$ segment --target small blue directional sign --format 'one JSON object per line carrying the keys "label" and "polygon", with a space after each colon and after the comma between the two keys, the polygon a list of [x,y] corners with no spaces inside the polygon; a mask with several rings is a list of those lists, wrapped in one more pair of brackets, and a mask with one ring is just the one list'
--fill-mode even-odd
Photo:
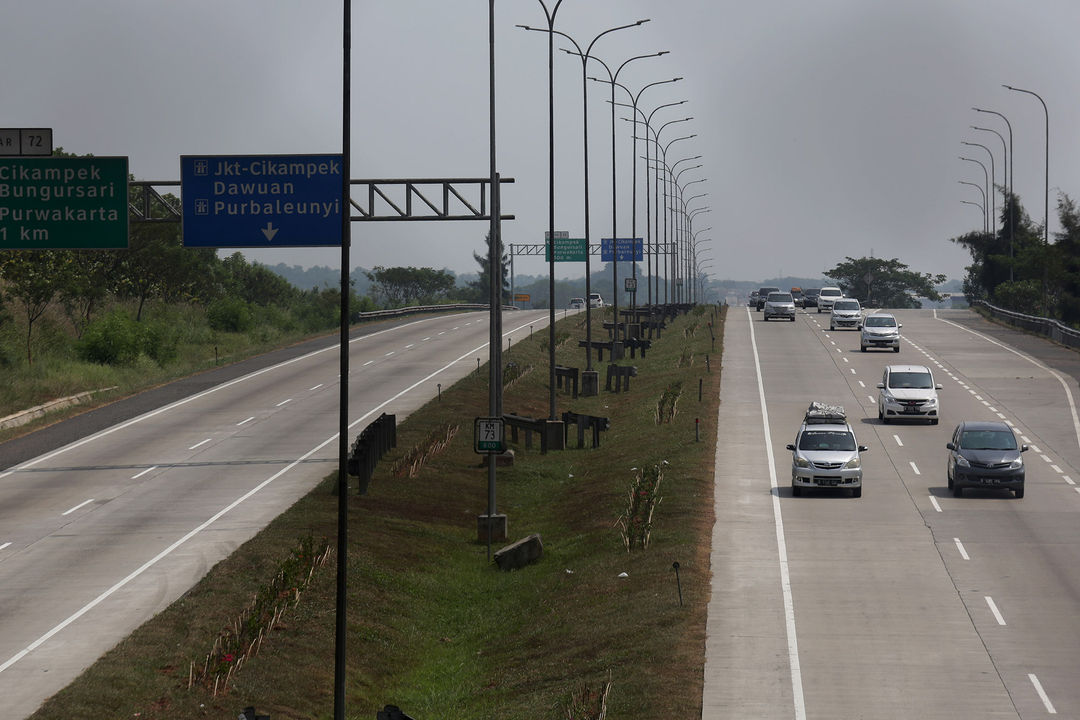
{"label": "small blue directional sign", "polygon": [[187,247],[265,247],[340,246],[342,225],[342,155],[181,156],[181,178],[183,217],[183,244]]}
{"label": "small blue directional sign", "polygon": [[[601,262],[624,261],[643,261],[643,242],[641,238],[621,238],[617,239],[603,238],[601,242]],[[613,247],[617,248],[617,254],[613,251]]]}

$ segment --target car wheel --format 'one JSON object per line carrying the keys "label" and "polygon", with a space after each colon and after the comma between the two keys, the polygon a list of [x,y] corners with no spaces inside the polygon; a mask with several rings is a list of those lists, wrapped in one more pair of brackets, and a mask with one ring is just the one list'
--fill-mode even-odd
{"label": "car wheel", "polygon": [[958,485],[954,484],[952,490],[954,497],[958,498],[962,497],[963,488]]}
{"label": "car wheel", "polygon": [[1022,499],[1024,496],[1024,487],[1022,486],[1014,490],[1015,497],[1018,499]]}
{"label": "car wheel", "polygon": [[861,486],[857,488],[853,488],[852,493],[853,498],[861,498],[862,496],[862,488]]}
{"label": "car wheel", "polygon": [[883,410],[879,405],[878,412],[878,417],[879,421],[884,421],[884,414]]}
{"label": "car wheel", "polygon": [[953,490],[954,486],[954,481],[952,475],[947,472],[947,487],[949,490]]}
{"label": "car wheel", "polygon": [[802,489],[793,483],[792,486],[792,493],[793,497],[800,497],[802,493]]}
{"label": "car wheel", "polygon": [[900,352],[900,348],[899,346],[895,346],[893,349],[894,353],[898,353]]}
{"label": "car wheel", "polygon": [[860,348],[861,352],[867,352],[867,347],[865,346],[861,346]]}
{"label": "car wheel", "polygon": [[937,418],[935,418],[930,420],[930,424],[933,425],[938,425],[939,421]]}
{"label": "car wheel", "polygon": [[831,324],[830,325],[830,331],[835,331],[835,326]]}
{"label": "car wheel", "polygon": [[823,311],[819,308],[817,310],[818,315],[819,314]]}
{"label": "car wheel", "polygon": [[793,315],[790,319],[791,322],[794,322],[795,321],[795,317]]}

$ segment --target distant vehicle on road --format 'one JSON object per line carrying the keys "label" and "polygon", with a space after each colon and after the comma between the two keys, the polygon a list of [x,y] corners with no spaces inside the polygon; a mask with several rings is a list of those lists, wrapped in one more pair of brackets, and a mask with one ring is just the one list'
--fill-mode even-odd
{"label": "distant vehicle on road", "polygon": [[808,288],[803,291],[803,306],[804,308],[817,306],[817,299],[820,292],[820,288]]}
{"label": "distant vehicle on road", "polygon": [[876,385],[879,390],[878,403],[878,417],[884,424],[894,419],[926,419],[931,424],[938,424],[940,413],[939,400],[937,390],[942,389],[942,385],[935,382],[931,371],[928,367],[919,365],[890,365],[884,369],[882,381]]}
{"label": "distant vehicle on road", "polygon": [[832,306],[830,321],[830,330],[836,330],[839,328],[861,329],[862,321],[862,309],[858,300],[853,298],[842,298],[835,301]]}
{"label": "distant vehicle on road", "polygon": [[851,488],[853,497],[858,498],[862,496],[862,470],[860,453],[868,451],[869,447],[858,444],[855,435],[842,406],[812,402],[806,413],[794,444],[789,444],[785,447],[792,452],[792,496],[800,497],[804,488]]}
{"label": "distant vehicle on road", "polygon": [[873,313],[864,318],[861,331],[860,346],[861,351],[865,352],[870,348],[886,348],[898,353],[900,349],[900,330],[902,326],[891,313]]}
{"label": "distant vehicle on road", "polygon": [[762,310],[769,294],[775,292],[780,292],[780,288],[772,286],[764,286],[758,289],[758,295],[756,303],[756,310]]}
{"label": "distant vehicle on road", "polygon": [[831,312],[833,303],[837,300],[843,297],[843,292],[837,287],[823,287],[818,293],[816,305],[818,309],[818,313],[825,311]]}
{"label": "distant vehicle on road", "polygon": [[776,317],[794,322],[795,318],[795,305],[793,301],[791,293],[783,292],[774,292],[769,294],[763,308],[763,319],[767,321],[772,318]]}
{"label": "distant vehicle on road", "polygon": [[579,297],[571,298],[568,305],[568,309],[584,309],[585,305],[584,299]]}
{"label": "distant vehicle on road", "polygon": [[604,302],[601,295],[598,293],[589,293],[589,307],[604,307]]}
{"label": "distant vehicle on road", "polygon": [[1025,471],[1023,459],[1021,454],[1029,449],[1027,444],[1018,445],[1014,432],[1006,423],[995,421],[967,421],[959,424],[954,430],[951,440],[945,445],[948,451],[947,468],[948,487],[955,497],[961,497],[964,488],[1005,489],[1012,490],[1016,498],[1024,498]]}
{"label": "distant vehicle on road", "polygon": [[803,303],[804,297],[803,290],[799,287],[792,287],[790,290],[794,304],[798,307],[801,307]]}
{"label": "distant vehicle on road", "polygon": [[747,303],[748,307],[756,307],[758,295],[758,291],[753,289],[749,294]]}

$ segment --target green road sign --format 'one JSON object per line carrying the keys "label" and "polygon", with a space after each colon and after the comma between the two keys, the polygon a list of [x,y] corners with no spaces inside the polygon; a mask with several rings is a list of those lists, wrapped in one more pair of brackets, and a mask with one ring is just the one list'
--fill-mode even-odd
{"label": "green road sign", "polygon": [[115,249],[128,247],[128,157],[45,158],[0,158],[0,249],[58,249],[62,248]]}
{"label": "green road sign", "polygon": [[566,238],[556,237],[551,243],[550,247],[545,244],[545,261],[551,262],[550,249],[554,248],[554,262],[585,262],[587,254],[587,247],[585,238]]}

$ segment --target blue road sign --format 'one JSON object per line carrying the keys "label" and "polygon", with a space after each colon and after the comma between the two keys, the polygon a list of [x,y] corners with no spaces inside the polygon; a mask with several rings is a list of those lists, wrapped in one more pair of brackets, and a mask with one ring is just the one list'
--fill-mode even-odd
{"label": "blue road sign", "polygon": [[[643,242],[641,238],[620,238],[616,240],[604,237],[601,241],[601,262],[624,261],[643,261]],[[617,249],[617,257],[613,248],[613,244]]]}
{"label": "blue road sign", "polygon": [[183,244],[187,247],[269,247],[340,246],[342,225],[342,155],[319,155],[193,156],[181,156],[181,178],[183,217]]}

